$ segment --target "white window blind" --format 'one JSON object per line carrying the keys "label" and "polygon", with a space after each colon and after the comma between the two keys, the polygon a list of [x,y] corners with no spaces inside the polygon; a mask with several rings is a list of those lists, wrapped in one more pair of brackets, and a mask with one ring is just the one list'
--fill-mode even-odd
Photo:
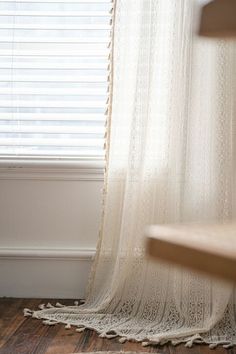
{"label": "white window blind", "polygon": [[109,56],[111,35],[112,0],[7,0],[0,2],[0,156],[6,157],[13,156],[30,157],[34,156],[71,157],[103,157],[105,115],[108,95]]}

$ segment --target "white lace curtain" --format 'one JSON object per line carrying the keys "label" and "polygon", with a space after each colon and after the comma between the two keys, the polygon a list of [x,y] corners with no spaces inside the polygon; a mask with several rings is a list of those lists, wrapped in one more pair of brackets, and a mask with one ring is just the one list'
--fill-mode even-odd
{"label": "white lace curtain", "polygon": [[[236,69],[236,52],[234,43],[201,39],[194,33],[201,0],[117,0],[116,6],[114,35],[112,115],[108,127],[108,155],[102,226],[96,258],[91,275],[86,303],[81,307],[46,308],[33,313],[34,317],[46,319],[48,323],[61,322],[77,326],[80,332],[85,327],[96,329],[102,336],[110,338],[119,334],[121,342],[131,339],[144,342],[164,343],[169,340],[174,344],[183,341],[190,345],[194,342],[206,342],[213,346],[221,343],[227,345],[236,344],[236,331],[233,289],[223,284],[163,263],[153,263],[146,259],[143,238],[145,224],[191,221],[226,220],[232,218],[233,131],[235,115]],[[32,313],[26,310],[26,315]]]}

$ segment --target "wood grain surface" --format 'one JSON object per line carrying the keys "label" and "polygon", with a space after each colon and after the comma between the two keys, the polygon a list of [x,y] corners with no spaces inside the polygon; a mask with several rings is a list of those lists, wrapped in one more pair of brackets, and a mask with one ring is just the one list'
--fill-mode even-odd
{"label": "wood grain surface", "polygon": [[214,350],[209,349],[207,345],[196,345],[191,348],[186,348],[183,344],[175,347],[170,345],[158,346],[142,347],[140,343],[127,342],[124,344],[119,343],[117,338],[113,339],[109,339],[99,338],[95,331],[86,330],[82,333],[75,332],[75,328],[65,329],[63,325],[47,326],[42,324],[42,321],[35,319],[23,316],[23,308],[37,309],[39,304],[48,302],[55,303],[58,301],[67,305],[73,305],[73,300],[31,299],[16,299],[2,298],[0,301],[0,354],[66,354],[82,352],[103,351],[131,351],[168,354],[236,354],[236,348],[227,350],[220,347]]}

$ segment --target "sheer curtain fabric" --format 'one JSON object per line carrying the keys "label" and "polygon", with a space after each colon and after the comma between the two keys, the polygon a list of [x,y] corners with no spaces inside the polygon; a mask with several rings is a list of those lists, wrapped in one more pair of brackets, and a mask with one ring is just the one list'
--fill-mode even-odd
{"label": "sheer curtain fabric", "polygon": [[154,263],[146,259],[143,235],[146,224],[209,221],[224,221],[232,218],[233,148],[233,134],[235,114],[235,98],[232,94],[236,87],[236,56],[235,45],[229,42],[200,39],[195,33],[195,26],[199,12],[200,0],[118,0],[116,6],[113,51],[113,89],[112,112],[108,128],[107,168],[104,197],[104,210],[101,232],[95,261],[92,270],[85,305],[78,307],[47,308],[33,312],[33,316],[53,323],[60,322],[77,326],[80,332],[85,327],[95,329],[102,336],[110,338],[119,335],[120,341],[131,340],[141,341],[145,345],[151,342],[162,344],[170,340],[174,344],[185,342],[188,347],[195,343],[207,342],[213,347],[221,343],[228,346],[236,343],[236,331],[233,287],[163,263]]}

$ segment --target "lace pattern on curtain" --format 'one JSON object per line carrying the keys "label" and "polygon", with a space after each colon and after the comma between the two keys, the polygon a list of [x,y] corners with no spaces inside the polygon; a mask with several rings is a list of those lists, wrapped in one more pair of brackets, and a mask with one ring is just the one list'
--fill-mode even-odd
{"label": "lace pattern on curtain", "polygon": [[120,335],[120,341],[135,340],[147,345],[151,343],[163,344],[170,341],[174,344],[185,342],[187,346],[204,342],[214,347],[221,343],[226,347],[236,344],[235,298],[232,286],[200,275],[159,262],[154,263],[146,259],[143,232],[146,224],[218,220],[222,221],[232,219],[233,132],[232,123],[235,118],[235,104],[233,93],[236,87],[236,50],[234,44],[222,41],[211,41],[195,36],[195,20],[198,15],[200,0],[118,0],[116,5],[113,58],[114,62],[112,108],[108,128],[109,150],[104,198],[104,209],[100,239],[85,304],[81,306],[44,308],[38,311],[25,310],[25,314],[45,320],[47,324],[63,323],[67,326],[74,325],[80,331],[89,328],[96,330],[101,337],[112,338]]}

